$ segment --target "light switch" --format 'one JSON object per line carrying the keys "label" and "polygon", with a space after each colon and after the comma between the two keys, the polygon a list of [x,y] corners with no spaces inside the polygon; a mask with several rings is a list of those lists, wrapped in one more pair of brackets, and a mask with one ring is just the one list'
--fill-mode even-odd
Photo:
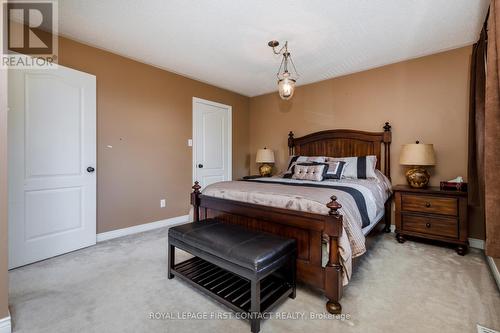
{"label": "light switch", "polygon": [[192,147],[193,145],[193,140],[192,139],[188,139],[188,147]]}
{"label": "light switch", "polygon": [[160,208],[165,208],[166,206],[166,201],[165,199],[161,199],[160,202]]}

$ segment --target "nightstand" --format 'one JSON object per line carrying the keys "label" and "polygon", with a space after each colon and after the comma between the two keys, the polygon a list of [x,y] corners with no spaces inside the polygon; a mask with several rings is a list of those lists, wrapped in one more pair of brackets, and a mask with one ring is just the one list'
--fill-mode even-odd
{"label": "nightstand", "polygon": [[395,198],[396,214],[395,212],[396,224],[396,237],[399,243],[404,243],[406,239],[405,236],[412,236],[429,239],[447,242],[457,245],[456,252],[460,255],[465,255],[468,249],[467,195],[467,192],[451,191],[444,191],[437,187],[428,187],[424,189],[417,189],[404,185],[398,185],[393,188]]}
{"label": "nightstand", "polygon": [[241,178],[244,180],[248,180],[260,178],[267,177],[271,177],[269,176],[253,175],[249,175],[251,176],[245,176]]}

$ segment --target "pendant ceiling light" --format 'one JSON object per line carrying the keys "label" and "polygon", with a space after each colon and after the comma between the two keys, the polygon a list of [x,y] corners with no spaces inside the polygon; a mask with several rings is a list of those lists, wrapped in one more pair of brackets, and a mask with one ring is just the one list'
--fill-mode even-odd
{"label": "pendant ceiling light", "polygon": [[[284,45],[281,49],[277,50],[278,45],[279,47],[279,42],[275,40],[268,42],[268,46],[272,47],[274,54],[281,55],[283,56],[277,75],[278,81],[278,89],[280,97],[284,100],[288,100],[291,99],[294,93],[296,82],[298,78],[298,74],[290,54],[288,50],[288,41],[286,41]],[[289,68],[289,64],[291,64],[291,68]]]}

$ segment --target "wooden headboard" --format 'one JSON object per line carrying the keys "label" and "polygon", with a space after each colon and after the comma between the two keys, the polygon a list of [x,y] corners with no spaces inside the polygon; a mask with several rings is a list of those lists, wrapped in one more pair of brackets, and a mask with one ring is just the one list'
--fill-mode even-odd
{"label": "wooden headboard", "polygon": [[[381,170],[390,180],[390,157],[391,129],[390,123],[386,122],[382,132],[370,132],[354,130],[340,129],[322,131],[306,135],[295,139],[293,132],[289,133],[288,141],[289,153],[291,155],[320,156],[339,157],[377,155],[377,169]],[[381,169],[382,153],[382,145],[384,148],[384,157],[383,170]]]}

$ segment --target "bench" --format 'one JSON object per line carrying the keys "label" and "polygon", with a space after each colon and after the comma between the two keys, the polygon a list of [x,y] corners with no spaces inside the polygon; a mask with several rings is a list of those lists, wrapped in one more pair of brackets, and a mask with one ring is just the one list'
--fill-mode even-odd
{"label": "bench", "polygon": [[[234,311],[247,314],[246,318],[250,320],[252,333],[259,333],[261,315],[288,297],[295,298],[296,288],[295,266],[296,260],[296,245],[295,240],[248,229],[238,225],[228,224],[216,219],[207,219],[170,228],[168,238],[168,278],[172,279],[175,275],[220,302]],[[175,248],[181,249],[193,255],[191,259],[175,264]]]}

